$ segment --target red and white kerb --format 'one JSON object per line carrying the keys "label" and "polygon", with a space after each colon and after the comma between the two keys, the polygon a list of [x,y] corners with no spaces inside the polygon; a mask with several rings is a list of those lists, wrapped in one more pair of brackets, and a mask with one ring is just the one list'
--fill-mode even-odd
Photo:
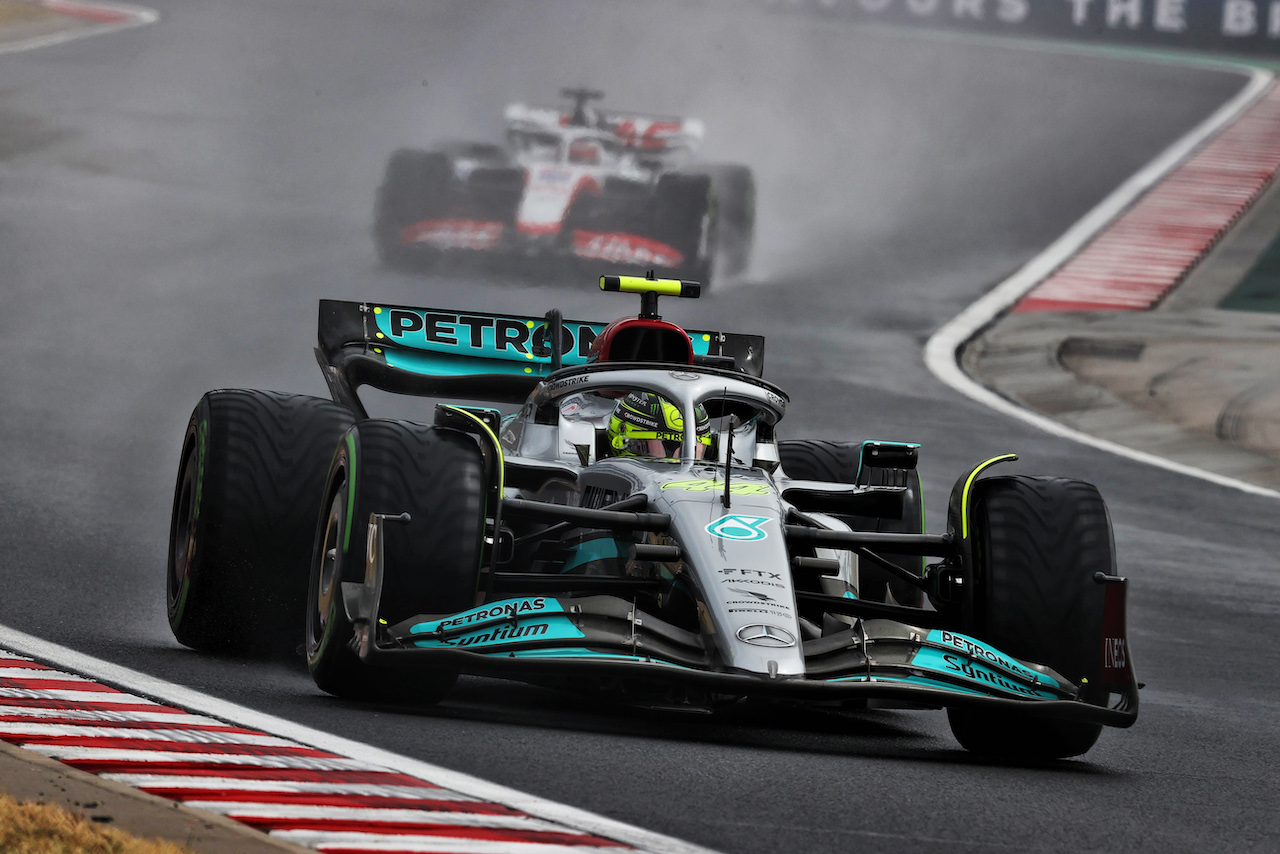
{"label": "red and white kerb", "polygon": [[460,854],[573,854],[637,851],[630,846],[445,788],[418,777],[152,701],[43,664],[0,649],[0,739],[75,767],[199,809],[225,815],[280,839],[334,854],[406,852],[446,852]]}
{"label": "red and white kerb", "polygon": [[1148,310],[1182,280],[1269,185],[1280,169],[1280,87],[1275,87],[1224,132],[1176,170],[1107,227],[1090,244],[1020,300],[1013,308],[1014,313],[1041,311]]}

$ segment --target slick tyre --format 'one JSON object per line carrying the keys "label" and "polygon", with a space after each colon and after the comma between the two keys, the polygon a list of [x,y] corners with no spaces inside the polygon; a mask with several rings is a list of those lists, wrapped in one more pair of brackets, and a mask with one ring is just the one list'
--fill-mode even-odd
{"label": "slick tyre", "polygon": [[[854,484],[858,482],[862,443],[818,440],[786,440],[778,443],[782,470],[792,478]],[[856,516],[839,517],[855,530],[895,533],[924,533],[924,509],[919,473],[913,470],[905,472],[905,483],[890,483],[894,469],[869,468],[863,481],[868,485],[901,485],[906,487],[902,517],[897,519]],[[867,561],[859,563],[859,596],[870,601],[888,601],[889,593],[897,604],[919,607],[923,604],[923,592],[918,588]],[[918,575],[922,572],[923,562],[921,558],[885,554],[886,559]]]}
{"label": "slick tyre", "polygon": [[[1085,700],[1100,702],[1089,687],[1101,685],[1101,650],[1105,587],[1094,580],[1094,573],[1115,574],[1115,556],[1112,529],[1106,505],[1094,485],[1072,479],[1016,476],[988,478],[975,483],[973,501],[974,569],[973,602],[967,632],[1013,656],[1050,667],[1074,683],[1085,685]],[[1100,735],[1101,725],[1059,721],[1013,712],[949,709],[948,716],[955,737],[969,750],[1002,758],[1039,761],[1077,756],[1089,750]]]}
{"label": "slick tyre", "polygon": [[400,421],[367,420],[353,426],[336,448],[323,493],[325,506],[316,531],[308,593],[305,646],[309,670],[319,688],[337,696],[359,699],[410,700],[420,703],[440,702],[457,679],[453,672],[420,668],[393,671],[362,662],[353,644],[356,633],[343,601],[342,582],[364,582],[369,518],[372,513],[411,515],[409,523],[386,522],[383,529],[384,573],[378,625],[390,625],[420,614],[441,614],[462,611],[475,605],[485,525],[485,486],[483,460],[474,440],[460,432]]}
{"label": "slick tyre", "polygon": [[383,180],[376,193],[374,220],[374,239],[380,261],[390,268],[422,270],[432,266],[440,259],[438,250],[405,242],[404,231],[407,227],[447,212],[451,168],[447,156],[443,153],[400,149],[393,153],[388,162]]}
{"label": "slick tyre", "polygon": [[350,412],[332,401],[307,396],[239,389],[212,391],[203,396],[193,412],[186,430],[172,509],[166,583],[168,620],[177,641],[205,652],[262,655],[296,650],[301,637],[311,545],[332,448],[354,420]]}

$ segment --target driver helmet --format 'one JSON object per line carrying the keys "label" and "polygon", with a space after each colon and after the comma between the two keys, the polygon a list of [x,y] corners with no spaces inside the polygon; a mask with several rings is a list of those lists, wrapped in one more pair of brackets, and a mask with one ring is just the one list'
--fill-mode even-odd
{"label": "driver helmet", "polygon": [[[668,400],[651,392],[633,391],[618,401],[609,420],[608,429],[609,452],[611,456],[626,456],[662,459],[677,459],[681,458],[684,435],[684,422],[679,408]],[[712,445],[710,421],[705,409],[699,404],[695,409],[696,458],[703,459]]]}

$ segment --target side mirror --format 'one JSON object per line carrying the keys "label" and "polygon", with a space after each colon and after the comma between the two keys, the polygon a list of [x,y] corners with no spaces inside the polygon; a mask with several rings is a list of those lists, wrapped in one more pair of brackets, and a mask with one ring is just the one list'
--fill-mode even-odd
{"label": "side mirror", "polygon": [[893,442],[865,441],[861,445],[860,471],[870,468],[889,468],[905,470],[913,470],[917,467],[919,446],[914,444]]}

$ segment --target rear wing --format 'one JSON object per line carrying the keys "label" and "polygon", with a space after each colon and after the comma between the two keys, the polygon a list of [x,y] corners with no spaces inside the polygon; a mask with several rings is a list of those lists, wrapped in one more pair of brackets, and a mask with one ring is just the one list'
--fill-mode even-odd
{"label": "rear wing", "polygon": [[[399,394],[510,403],[521,403],[555,368],[545,318],[335,300],[320,300],[317,356],[333,398],[358,413],[365,412],[355,392],[364,385]],[[756,377],[762,376],[765,338],[759,336],[686,329],[696,356],[732,358],[735,369]],[[591,345],[607,323],[562,320],[560,367],[585,366]]]}
{"label": "rear wing", "polygon": [[[704,125],[699,119],[622,113],[609,110],[592,109],[590,114],[594,119],[596,129],[613,133],[620,145],[624,148],[654,153],[683,149],[694,150],[701,144],[704,134]],[[515,103],[507,106],[504,116],[511,130],[528,133],[558,133],[573,125],[573,111],[553,107],[541,107]]]}

